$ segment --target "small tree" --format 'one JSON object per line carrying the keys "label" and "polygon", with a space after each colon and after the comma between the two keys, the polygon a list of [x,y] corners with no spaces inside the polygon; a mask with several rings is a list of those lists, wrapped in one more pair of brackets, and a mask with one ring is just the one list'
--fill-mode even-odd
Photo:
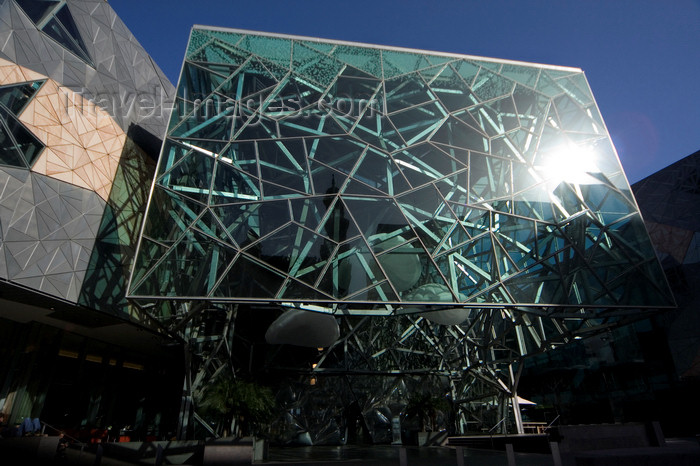
{"label": "small tree", "polygon": [[224,437],[230,433],[235,435],[235,425],[238,424],[239,435],[259,435],[263,426],[271,420],[275,400],[270,388],[251,382],[235,379],[229,375],[223,375],[218,377],[214,383],[210,385],[204,390],[200,406],[203,412],[212,414],[223,420],[224,430]]}

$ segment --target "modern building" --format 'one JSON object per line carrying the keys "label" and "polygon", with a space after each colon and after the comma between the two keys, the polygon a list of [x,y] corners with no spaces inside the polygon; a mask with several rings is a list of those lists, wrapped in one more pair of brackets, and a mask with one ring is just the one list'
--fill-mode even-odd
{"label": "modern building", "polygon": [[697,431],[700,417],[700,406],[695,395],[699,387],[698,356],[700,349],[700,326],[697,303],[698,261],[696,238],[698,227],[698,168],[700,153],[696,152],[634,184],[632,188],[654,245],[679,307],[633,324],[530,359],[523,374],[522,385],[528,387],[525,396],[538,403],[538,407],[530,410],[537,416],[545,412],[561,414],[564,423],[623,422],[653,419],[659,420],[665,433],[673,435],[687,435]]}
{"label": "modern building", "polygon": [[[168,368],[168,357],[161,354],[161,338],[147,330],[125,301],[125,287],[162,136],[168,120],[174,88],[106,2],[98,0],[43,1],[29,0],[7,0],[0,2],[0,280],[0,409],[12,424],[28,416],[40,416],[47,422],[70,426],[98,426],[104,423],[146,424],[146,409],[155,409],[150,419],[160,415],[156,386],[160,371]],[[132,384],[144,386],[144,390],[133,392]],[[148,408],[144,398],[154,402]]]}
{"label": "modern building", "polygon": [[181,411],[181,435],[193,426],[212,435],[223,426],[221,417],[207,409],[210,387],[249,379],[276,390],[281,414],[272,428],[279,440],[316,443],[349,441],[362,434],[377,442],[392,441],[392,422],[455,429],[520,429],[517,384],[526,357],[641,317],[651,310],[673,306],[673,299],[607,132],[582,71],[578,69],[246,31],[196,26],[192,31],[127,293],[139,308],[186,345],[191,355]]}
{"label": "modern building", "polygon": [[[389,442],[423,428],[458,430],[522,430],[517,389],[526,358],[614,328],[675,304],[591,91],[581,69],[200,26],[193,27],[178,86],[175,90],[106,3],[98,0],[41,1],[7,0],[0,4],[0,255],[1,408],[13,422],[27,415],[58,425],[134,430],[137,437],[197,437],[219,435],[233,427],[264,433],[281,442],[338,443],[357,441]],[[213,400],[227,390],[275,405],[271,412]]]}
{"label": "modern building", "polygon": [[700,315],[696,312],[699,298],[693,285],[700,279],[700,229],[698,201],[700,197],[700,150],[634,184],[633,190],[638,202],[654,246],[671,285],[678,307],[676,311],[664,314],[665,326],[668,330],[668,342],[676,372],[681,378],[700,377]]}

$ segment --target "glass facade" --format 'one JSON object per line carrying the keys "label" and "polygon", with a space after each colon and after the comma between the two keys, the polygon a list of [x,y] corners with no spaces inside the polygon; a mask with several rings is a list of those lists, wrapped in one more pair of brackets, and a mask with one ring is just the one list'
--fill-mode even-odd
{"label": "glass facade", "polygon": [[18,117],[30,100],[41,86],[43,81],[32,82],[0,86],[0,164],[10,166],[26,168],[31,166],[44,148],[43,144],[19,121]]}
{"label": "glass facade", "polygon": [[[482,427],[507,426],[509,404],[517,399],[518,367],[525,357],[672,305],[673,299],[583,72],[577,69],[206,27],[193,28],[177,90],[172,90],[149,58],[136,68],[132,57],[147,57],[130,34],[102,22],[113,17],[106,2],[96,2],[89,16],[79,1],[15,1],[2,4],[15,30],[27,29],[52,52],[39,61],[28,47],[16,47],[16,61],[0,60],[0,169],[5,195],[0,197],[0,285],[6,289],[33,290],[71,304],[58,315],[71,325],[140,323],[158,333],[157,346],[185,343],[187,353],[178,438],[218,436],[232,424],[206,409],[215,387],[246,378],[277,392],[276,418],[266,426],[281,442],[292,442],[303,433],[314,443],[344,443],[357,436],[359,423],[375,443],[391,441],[392,421],[399,416],[418,430],[425,403],[441,407],[443,418],[430,420],[432,427],[466,431],[479,416]],[[176,92],[173,114],[123,114],[109,102],[95,98],[118,88],[120,102],[153,87],[153,101]],[[146,143],[168,129],[157,164]],[[112,356],[100,359],[107,370]]]}
{"label": "glass facade", "polygon": [[576,69],[198,26],[192,31],[133,266],[127,296],[149,317],[188,343],[191,352],[179,436],[219,436],[227,421],[207,408],[217,389],[234,379],[252,380],[277,392],[275,419],[267,427],[268,436],[283,443],[351,443],[363,436],[379,443],[392,441],[392,423],[398,419],[405,438],[425,425],[425,409],[442,413],[431,421],[433,429],[523,431],[517,404],[518,380],[526,357],[639,318],[661,307],[673,307],[673,298],[582,70]]}
{"label": "glass facade", "polygon": [[130,285],[130,294],[137,298],[179,298],[242,302],[277,302],[329,312],[380,314],[423,312],[432,308],[454,313],[453,323],[467,319],[467,308],[512,307],[606,308],[672,305],[672,299],[605,127],[582,71],[573,69],[201,27],[192,32]]}
{"label": "glass facade", "polygon": [[43,0],[15,0],[20,7],[36,26],[38,29],[42,31],[66,49],[74,54],[89,65],[94,67],[77,26],[68,6],[65,1]]}

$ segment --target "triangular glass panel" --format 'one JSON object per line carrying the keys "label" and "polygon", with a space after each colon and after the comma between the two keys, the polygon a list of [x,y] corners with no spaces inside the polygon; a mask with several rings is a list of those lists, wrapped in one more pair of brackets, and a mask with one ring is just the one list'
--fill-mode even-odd
{"label": "triangular glass panel", "polygon": [[373,98],[377,100],[374,108],[377,108],[383,94],[381,81],[370,76],[364,77],[357,77],[352,75],[347,67],[338,78],[330,89],[329,93],[330,95],[352,99],[353,107],[347,113],[352,115],[359,116],[365,108],[360,105],[370,105],[369,111],[372,109],[372,103],[369,102]]}
{"label": "triangular glass panel", "polygon": [[292,42],[290,39],[274,37],[265,37],[252,34],[248,34],[243,39],[238,42],[237,47],[255,54],[279,67],[287,70],[290,68],[292,47]]}
{"label": "triangular glass panel", "polygon": [[542,188],[547,185],[539,185],[523,191],[517,192],[513,197],[513,213],[520,216],[535,220],[548,221],[553,221],[554,217],[554,213],[552,207],[552,199],[549,193]]}
{"label": "triangular glass panel", "polygon": [[475,208],[472,206],[467,205],[450,203],[451,208],[459,218],[464,229],[472,237],[476,237],[490,230],[490,223],[491,211],[484,209]]}
{"label": "triangular glass panel", "polygon": [[243,112],[240,118],[234,118],[233,123],[234,127],[233,132],[234,136],[229,139],[240,141],[253,141],[279,138],[277,125],[275,121],[264,116],[264,110],[255,110],[244,107],[240,107]]}
{"label": "triangular glass panel", "polygon": [[53,12],[53,11],[60,1],[56,0],[16,0],[16,2],[35,24],[40,23],[42,19]]}
{"label": "triangular glass panel", "polygon": [[503,198],[512,195],[512,184],[511,169],[512,165],[509,161],[472,152],[470,159],[469,186],[469,192],[471,203],[477,204],[487,202],[492,199]]}
{"label": "triangular glass panel", "polygon": [[188,101],[205,100],[226,81],[227,77],[212,72],[203,66],[186,61],[184,64],[181,75],[181,79],[178,91],[178,96]]}
{"label": "triangular glass panel", "polygon": [[423,105],[394,113],[389,117],[393,125],[401,135],[402,139],[410,146],[423,141],[429,140],[431,136],[441,125],[446,114],[442,108],[435,102],[430,102]]}
{"label": "triangular glass panel", "polygon": [[[283,110],[288,108],[288,111],[292,111],[301,113],[301,110],[313,106],[318,107],[320,100],[324,98],[323,88],[313,85],[306,80],[295,76],[291,76],[283,81],[284,83],[281,89],[276,89],[275,106]],[[298,114],[294,114],[294,122],[303,126],[305,122],[295,121],[300,119]],[[317,119],[311,123],[318,123]]]}
{"label": "triangular glass panel", "polygon": [[335,169],[345,173],[350,173],[357,162],[360,155],[366,150],[366,146],[349,138],[335,137],[330,138],[323,138],[316,140],[307,140],[307,145],[315,146],[315,150],[309,150],[309,156],[315,160],[321,162]]}
{"label": "triangular glass panel", "polygon": [[148,296],[154,296],[158,294],[160,286],[153,286],[158,284],[152,280],[139,285],[139,284],[147,275],[152,273],[151,269],[161,257],[163,257],[168,250],[165,246],[144,236],[141,240],[140,245],[139,252],[134,259],[135,263],[134,273],[132,277],[132,287],[130,291],[136,294]]}
{"label": "triangular glass panel", "polygon": [[587,206],[592,211],[596,213],[605,225],[613,223],[619,219],[628,215],[634,211],[634,207],[631,200],[622,195],[621,193],[602,184],[593,184],[581,186],[581,190]]}
{"label": "triangular glass panel", "polygon": [[206,30],[206,34],[212,37],[214,37],[225,43],[232,45],[237,45],[244,36],[243,34],[238,33],[230,31],[215,30]]}
{"label": "triangular glass panel", "polygon": [[567,95],[561,95],[552,100],[555,109],[559,118],[559,122],[564,130],[569,131],[585,133],[591,133],[595,130],[592,119],[580,105]]}
{"label": "triangular glass panel", "polygon": [[330,211],[325,220],[317,228],[318,233],[324,235],[328,238],[337,243],[342,242],[349,238],[353,238],[361,233],[353,220],[349,217],[345,205],[341,200],[339,196],[327,196],[324,200],[324,204],[327,204]]}
{"label": "triangular glass panel", "polygon": [[211,211],[207,211],[198,219],[193,223],[193,227],[199,230],[204,234],[218,239],[224,242],[229,243],[230,247],[235,247],[226,231],[221,224],[216,216]]}
{"label": "triangular glass panel", "polygon": [[490,235],[483,235],[466,243],[460,248],[448,255],[443,255],[437,261],[444,274],[454,277],[450,280],[457,284],[457,292],[468,296],[476,293],[490,286],[498,281],[498,271]]}
{"label": "triangular glass panel", "polygon": [[503,282],[503,286],[508,290],[509,295],[513,297],[516,302],[521,303],[529,303],[533,304],[550,303],[549,296],[545,295],[545,282],[552,280],[552,277],[544,275],[540,276],[533,270],[528,273],[522,273],[510,278]]}
{"label": "triangular glass panel", "polygon": [[311,197],[306,197],[298,199],[290,199],[292,213],[294,221],[312,230],[316,230],[321,220],[331,203],[337,197],[333,196],[326,197],[324,196],[315,196]]}
{"label": "triangular glass panel", "polygon": [[262,179],[302,193],[311,193],[310,179],[308,180],[304,143],[298,140],[274,141],[261,141],[257,142],[260,171]]}
{"label": "triangular glass panel", "polygon": [[265,200],[276,199],[296,198],[307,193],[301,191],[297,191],[290,188],[286,186],[279,185],[275,183],[269,182],[262,180],[262,189],[263,197]]}
{"label": "triangular glass panel", "polygon": [[593,98],[590,89],[583,73],[577,73],[566,77],[556,79],[556,82],[568,92],[566,93],[582,105],[587,105],[593,102]]}
{"label": "triangular glass panel", "polygon": [[444,198],[449,201],[460,203],[467,203],[468,201],[467,185],[468,181],[468,168],[440,179],[434,183],[436,187]]}
{"label": "triangular glass panel", "polygon": [[413,233],[407,229],[403,231],[398,231],[388,234],[379,235],[374,241],[372,248],[384,272],[394,288],[400,293],[414,287],[421,277],[423,269],[421,261],[424,251],[419,242],[413,240]]}
{"label": "triangular glass panel", "polygon": [[295,75],[300,78],[310,80],[318,84],[324,89],[328,87],[335,79],[343,67],[343,63],[334,57],[327,55],[298,42],[294,42],[293,46],[292,61],[292,65]]}
{"label": "triangular glass panel", "polygon": [[347,181],[343,189],[343,194],[354,195],[377,196],[382,196],[387,194],[372,187],[371,187],[364,182],[351,177]]}
{"label": "triangular glass panel", "polygon": [[332,55],[342,61],[375,77],[382,78],[381,57],[381,52],[379,49],[346,45],[339,45],[332,50]]}
{"label": "triangular glass panel", "polygon": [[260,238],[260,229],[259,222],[261,203],[226,205],[214,206],[210,208],[227,231],[227,236],[231,237],[240,247],[244,247]]}
{"label": "triangular glass panel", "polygon": [[336,46],[335,44],[320,42],[322,41],[304,40],[300,41],[294,40],[294,44],[299,43],[323,53],[327,54],[331,53]]}
{"label": "triangular glass panel", "polygon": [[[153,193],[153,197],[150,209],[154,212],[149,213],[149,219],[146,223],[143,234],[155,240],[161,241],[165,243],[170,243],[180,236],[196,219],[205,206],[192,200],[157,185],[156,186]],[[160,221],[150,220],[156,218],[162,219]],[[155,216],[162,214],[162,216]]]}
{"label": "triangular glass panel", "polygon": [[171,129],[171,136],[177,138],[188,138],[218,140],[226,140],[230,139],[232,131],[232,120],[231,115],[225,112],[219,113],[217,107],[218,103],[214,100],[207,100],[200,106],[193,106],[190,113],[177,124],[177,127]]}
{"label": "triangular glass panel", "polygon": [[191,43],[191,51],[188,52],[187,59],[194,62],[203,63],[228,64],[241,65],[248,58],[249,54],[222,40],[210,37],[208,42],[200,48],[194,49]]}
{"label": "triangular glass panel", "polygon": [[356,179],[380,191],[380,193],[375,193],[375,195],[382,193],[389,194],[390,188],[389,184],[393,181],[392,173],[398,170],[392,160],[385,154],[375,150],[367,150],[359,162],[359,166],[355,170],[353,176]]}
{"label": "triangular glass panel", "polygon": [[516,109],[516,113],[520,121],[521,126],[537,132],[533,126],[543,121],[542,117],[537,119],[536,115],[540,115],[544,113],[547,107],[550,103],[550,99],[540,93],[521,85],[516,85],[514,90],[512,96]]}
{"label": "triangular glass panel", "polygon": [[185,236],[169,249],[167,253],[158,263],[145,278],[145,282],[138,285],[137,292],[141,294],[144,287],[156,295],[185,297],[192,296],[207,296],[218,279],[218,275],[226,269],[235,255],[235,251],[212,239],[194,230],[188,230]]}
{"label": "triangular glass panel", "polygon": [[456,220],[452,215],[451,211],[443,205],[444,201],[432,185],[400,196],[397,200],[402,211],[428,249],[433,249],[438,245],[445,234],[450,230],[452,225]]}
{"label": "triangular glass panel", "polygon": [[423,69],[419,70],[419,74],[427,84],[432,85],[433,80],[438,76],[447,65],[441,64],[442,65],[428,67]]}
{"label": "triangular glass panel", "polygon": [[450,113],[470,106],[479,102],[476,96],[472,93],[469,85],[454,68],[455,64],[449,64],[442,69],[439,75],[436,76],[431,83],[431,90],[443,105]]}
{"label": "triangular glass panel", "polygon": [[542,93],[549,97],[553,97],[560,94],[564,92],[562,88],[548,75],[554,72],[551,70],[543,70],[540,75],[536,88],[537,91]]}
{"label": "triangular glass panel", "polygon": [[470,113],[479,126],[487,135],[492,136],[500,135],[517,128],[520,126],[520,122],[515,112],[517,112],[511,95],[505,97],[487,102],[487,103],[468,108]]}
{"label": "triangular glass panel", "polygon": [[400,210],[392,199],[384,199],[378,198],[370,199],[355,197],[344,197],[343,200],[348,209],[348,213],[354,218],[358,226],[365,237],[371,244],[373,235],[384,233],[390,233],[404,228],[406,224],[406,220]]}
{"label": "triangular glass panel", "polygon": [[31,167],[44,148],[43,144],[28,130],[24,126],[16,117],[0,105],[0,120],[4,122],[0,143],[0,148],[9,153],[3,154],[2,159],[5,164],[16,166],[25,166],[25,163],[17,163],[16,155],[18,151],[22,156],[27,166]]}
{"label": "triangular glass panel", "polygon": [[410,162],[414,165],[426,170],[437,178],[441,178],[466,169],[468,165],[468,152],[460,149],[456,149],[448,146],[440,146],[430,143],[419,144],[403,152],[403,154],[410,153],[410,158],[406,159],[406,162]]}
{"label": "triangular glass panel", "polygon": [[6,127],[4,123],[0,121],[0,164],[3,165],[16,167],[29,168],[23,156],[19,151],[17,146],[12,137],[10,132]]}
{"label": "triangular glass panel", "polygon": [[501,74],[506,77],[532,88],[534,87],[539,77],[541,70],[538,68],[530,66],[525,66],[509,64],[504,64],[501,70]]}
{"label": "triangular glass panel", "polygon": [[445,235],[441,241],[438,248],[433,253],[434,256],[439,256],[454,250],[460,247],[465,243],[471,240],[472,238],[464,229],[460,223],[455,222],[449,227],[445,226],[442,231],[445,231]]}
{"label": "triangular glass panel", "polygon": [[480,69],[480,65],[488,67],[490,65],[483,62],[478,62],[471,60],[465,60],[467,59],[457,62],[453,65],[458,74],[466,84],[470,86],[470,89],[474,85],[474,81],[475,77],[479,74]]}
{"label": "triangular glass panel", "polygon": [[414,106],[427,103],[433,100],[429,87],[419,79],[417,75],[412,74],[391,79],[384,81],[386,107],[384,111],[388,114]]}
{"label": "triangular glass panel", "polygon": [[277,296],[280,289],[285,280],[284,275],[244,255],[240,255],[238,258],[225,274],[220,284],[212,294],[213,297],[260,298],[273,298]]}
{"label": "triangular glass panel", "polygon": [[468,125],[456,118],[450,117],[447,121],[442,124],[440,128],[431,138],[432,141],[451,146],[459,147],[463,149],[487,152],[489,151],[489,141],[485,134],[480,130]]}
{"label": "triangular glass panel", "polygon": [[563,236],[560,230],[553,225],[549,225],[541,223],[536,223],[537,231],[537,238],[536,242],[537,252],[537,257],[541,260],[555,255],[568,246],[568,241]]}
{"label": "triangular glass panel", "polygon": [[311,301],[332,301],[332,297],[322,293],[318,290],[307,285],[292,279],[289,279],[282,287],[279,292],[277,297],[286,300],[301,300],[306,302]]}
{"label": "triangular glass panel", "polygon": [[312,232],[297,225],[289,225],[260,240],[254,248],[249,249],[248,253],[256,257],[275,268],[309,284],[314,284],[324,266],[326,261],[335,249],[336,244]]}
{"label": "triangular glass panel", "polygon": [[516,83],[504,77],[482,68],[477,76],[473,85],[472,90],[480,100],[483,102],[513,93],[512,92]]}
{"label": "triangular glass panel", "polygon": [[405,149],[392,154],[392,157],[405,178],[409,182],[412,187],[419,187],[435,181],[443,176],[443,175],[423,160],[421,156],[426,155],[426,151]]}
{"label": "triangular glass panel", "polygon": [[507,252],[504,247],[497,239],[493,238],[493,246],[494,262],[497,268],[493,271],[497,274],[499,280],[503,280],[520,272],[520,269]]}
{"label": "triangular glass panel", "polygon": [[340,172],[315,161],[311,160],[309,163],[310,170],[313,183],[314,193],[318,195],[336,195],[345,186],[347,177],[345,173]]}
{"label": "triangular glass panel", "polygon": [[384,70],[384,76],[386,80],[396,75],[409,73],[417,71],[423,68],[430,67],[431,65],[422,54],[392,50],[383,50],[382,55]]}
{"label": "triangular glass panel", "polygon": [[0,86],[0,103],[16,116],[18,116],[29,101],[36,93],[43,83],[45,81],[35,81],[35,82],[16,84],[4,86]]}
{"label": "triangular glass panel", "polygon": [[399,299],[389,283],[386,281],[378,285],[367,288],[350,296],[345,299],[349,301],[376,302],[398,302]]}
{"label": "triangular glass panel", "polygon": [[65,4],[52,14],[55,16],[43,26],[42,31],[55,40],[64,47],[79,57],[94,68],[94,66],[71,14],[67,5]]}
{"label": "triangular glass panel", "polygon": [[554,194],[557,200],[557,205],[554,211],[563,216],[556,220],[560,221],[565,219],[564,212],[568,213],[568,216],[572,216],[588,209],[572,184],[564,182],[558,185],[553,191]]}
{"label": "triangular glass panel", "polygon": [[535,223],[529,220],[514,216],[499,214],[499,218],[495,234],[497,239],[516,266],[521,269],[525,269],[537,263]]}
{"label": "triangular glass panel", "polygon": [[374,118],[364,118],[358,122],[350,134],[364,142],[373,146],[378,150],[391,151],[402,149],[407,145],[393,124],[390,119],[386,118],[377,113]]}
{"label": "triangular glass panel", "polygon": [[329,265],[318,287],[322,291],[339,299],[345,298],[380,282],[386,280],[378,266],[375,258],[366,244],[360,237],[341,244],[337,250],[336,255],[329,259]]}

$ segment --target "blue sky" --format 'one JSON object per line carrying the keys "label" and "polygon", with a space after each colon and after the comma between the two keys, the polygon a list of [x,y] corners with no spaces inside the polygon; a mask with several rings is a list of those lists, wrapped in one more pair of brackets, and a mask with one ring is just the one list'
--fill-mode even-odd
{"label": "blue sky", "polygon": [[110,4],[170,79],[176,84],[191,26],[199,24],[310,36],[578,67],[584,70],[630,181],[634,182],[693,152],[700,149],[700,0],[589,0],[585,1],[503,0],[475,1],[440,0],[424,1],[355,0],[351,1],[211,0],[176,2],[169,0],[111,0]]}

